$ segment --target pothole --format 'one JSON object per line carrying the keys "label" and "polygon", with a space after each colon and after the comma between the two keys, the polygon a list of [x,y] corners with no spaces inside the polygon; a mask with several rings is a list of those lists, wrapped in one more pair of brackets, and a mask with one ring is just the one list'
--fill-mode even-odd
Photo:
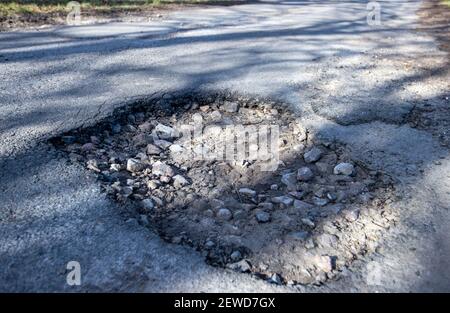
{"label": "pothole", "polygon": [[92,127],[76,130],[54,139],[53,144],[66,152],[69,159],[96,173],[104,191],[113,199],[135,214],[139,223],[157,231],[163,239],[173,243],[189,245],[200,251],[208,263],[242,272],[249,272],[275,283],[303,284],[320,283],[335,277],[356,259],[376,249],[378,240],[385,229],[390,227],[395,219],[390,207],[392,190],[390,178],[379,172],[369,170],[362,164],[350,158],[346,148],[334,142],[321,142],[310,137],[298,118],[282,104],[223,93],[193,93],[181,96],[166,95],[158,99],[143,101],[127,108],[121,108],[112,116]]}

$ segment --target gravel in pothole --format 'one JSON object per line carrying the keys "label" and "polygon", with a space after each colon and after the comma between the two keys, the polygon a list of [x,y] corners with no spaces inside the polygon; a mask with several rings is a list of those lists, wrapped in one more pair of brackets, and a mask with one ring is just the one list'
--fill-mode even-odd
{"label": "gravel in pothole", "polygon": [[[186,244],[199,250],[210,264],[256,275],[273,283],[303,284],[320,283],[336,276],[360,256],[375,250],[383,230],[389,227],[395,219],[392,208],[390,178],[379,172],[369,170],[348,156],[346,148],[333,142],[320,142],[309,135],[298,119],[281,104],[217,93],[205,95],[170,96],[144,101],[129,108],[121,108],[111,117],[92,127],[73,131],[53,140],[54,144],[68,153],[70,160],[82,164],[97,175],[104,191],[116,201],[134,213],[139,223],[157,231],[163,239],[176,244]],[[252,160],[197,159],[188,153],[180,128],[202,118],[202,143],[206,149],[223,139],[223,132],[216,130],[232,125],[279,125],[279,161],[276,171],[261,171],[261,162]]]}

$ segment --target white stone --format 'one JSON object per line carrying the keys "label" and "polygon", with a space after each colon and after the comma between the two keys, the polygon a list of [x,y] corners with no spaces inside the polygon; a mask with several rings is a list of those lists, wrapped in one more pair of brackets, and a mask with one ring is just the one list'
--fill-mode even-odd
{"label": "white stone", "polygon": [[303,224],[307,225],[314,228],[315,226],[314,222],[311,219],[307,218],[302,218],[301,220]]}
{"label": "white stone", "polygon": [[288,206],[292,204],[294,200],[290,197],[288,196],[277,196],[279,197],[274,197],[271,199],[273,203],[280,204],[284,204],[282,205]]}
{"label": "white stone", "polygon": [[177,144],[172,144],[169,148],[169,150],[173,153],[180,153],[184,150],[183,147]]}
{"label": "white stone", "polygon": [[348,163],[340,163],[334,167],[333,173],[336,175],[344,175],[348,176],[352,175],[354,171],[354,167],[352,164]]}
{"label": "white stone", "polygon": [[222,119],[222,115],[219,111],[215,110],[216,111],[211,112],[210,117],[213,121],[220,121]]}
{"label": "white stone", "polygon": [[278,285],[282,284],[282,280],[280,276],[276,273],[275,273],[271,276],[270,281],[270,282]]}
{"label": "white stone", "polygon": [[357,220],[359,216],[359,211],[357,210],[344,210],[343,213],[344,218],[348,221],[351,222],[353,222]]}
{"label": "white stone", "polygon": [[161,124],[159,124],[155,127],[154,132],[158,138],[165,140],[169,140],[174,139],[179,137],[179,133],[174,128]]}
{"label": "white stone", "polygon": [[127,160],[127,170],[131,172],[136,172],[140,171],[144,169],[145,165],[140,161],[132,158]]}
{"label": "white stone", "polygon": [[252,198],[256,196],[256,191],[253,190],[249,188],[240,188],[239,190],[239,194],[242,194],[240,195],[248,197]]}
{"label": "white stone", "polygon": [[251,269],[251,264],[246,260],[241,260],[241,261],[234,263],[228,264],[227,267],[234,270],[242,272],[249,272]]}
{"label": "white stone", "polygon": [[174,176],[174,172],[171,166],[168,165],[160,161],[156,161],[152,166],[152,174],[158,176],[165,176],[170,177]]}
{"label": "white stone", "polygon": [[333,268],[332,258],[329,256],[322,256],[316,255],[314,258],[314,265],[315,265],[317,269],[326,273],[331,272]]}
{"label": "white stone", "polygon": [[117,172],[121,170],[122,168],[123,167],[119,164],[111,164],[110,169],[114,171],[118,171]]}
{"label": "white stone", "polygon": [[173,178],[173,183],[174,187],[179,188],[180,188],[189,184],[188,180],[184,177],[181,175],[175,175]]}

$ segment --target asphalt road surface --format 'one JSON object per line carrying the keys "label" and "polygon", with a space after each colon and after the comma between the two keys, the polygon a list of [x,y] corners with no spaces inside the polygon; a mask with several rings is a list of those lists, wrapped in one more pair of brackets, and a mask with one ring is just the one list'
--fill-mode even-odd
{"label": "asphalt road surface", "polygon": [[[434,38],[417,31],[419,1],[395,0],[381,2],[381,26],[367,23],[367,1],[299,1],[264,1],[260,3],[173,12],[163,20],[144,23],[111,23],[96,25],[69,26],[0,33],[0,291],[254,291],[320,291],[450,291],[450,158],[448,149],[430,132],[411,128],[407,121],[408,113],[421,104],[449,105],[449,74],[445,52],[440,52]],[[398,209],[402,218],[397,225],[388,231],[380,250],[356,262],[340,279],[321,286],[303,287],[276,286],[250,276],[208,266],[199,253],[188,248],[163,242],[157,235],[124,216],[118,207],[101,193],[95,179],[79,166],[68,164],[63,157],[45,142],[50,138],[76,127],[91,125],[131,100],[193,90],[225,90],[245,94],[282,100],[298,112],[312,133],[348,144],[354,157],[396,177],[400,197]],[[66,282],[66,264],[73,259],[81,264],[82,286],[69,286]]]}

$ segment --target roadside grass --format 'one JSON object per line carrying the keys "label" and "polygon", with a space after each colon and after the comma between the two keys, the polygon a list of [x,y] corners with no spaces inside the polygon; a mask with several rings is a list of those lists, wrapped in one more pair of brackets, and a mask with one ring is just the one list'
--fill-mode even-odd
{"label": "roadside grass", "polygon": [[442,2],[441,0],[442,4],[447,5],[450,9],[450,0],[442,0]]}
{"label": "roadside grass", "polygon": [[[117,10],[131,11],[161,7],[172,4],[210,4],[232,2],[234,0],[77,0],[81,5],[81,10],[86,10],[100,12],[116,11]],[[71,10],[66,6],[72,0],[43,0],[39,1],[31,0],[2,0],[0,4],[0,15],[5,17],[14,15],[29,14],[41,14],[66,13]]]}

